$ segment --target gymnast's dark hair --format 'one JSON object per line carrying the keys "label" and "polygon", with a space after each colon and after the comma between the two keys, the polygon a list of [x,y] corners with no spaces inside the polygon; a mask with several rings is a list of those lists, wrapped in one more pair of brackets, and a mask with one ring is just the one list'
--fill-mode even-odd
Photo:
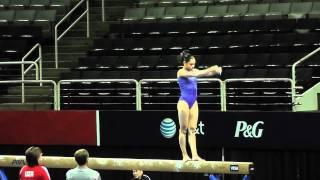
{"label": "gymnast's dark hair", "polygon": [[42,153],[42,150],[38,147],[37,147],[31,146],[33,147],[29,147],[25,152],[26,160],[27,165],[31,167],[39,165],[39,161],[38,163],[39,158]]}
{"label": "gymnast's dark hair", "polygon": [[178,57],[178,61],[180,64],[184,62],[189,62],[190,60],[193,56],[190,52],[189,50],[183,50]]}

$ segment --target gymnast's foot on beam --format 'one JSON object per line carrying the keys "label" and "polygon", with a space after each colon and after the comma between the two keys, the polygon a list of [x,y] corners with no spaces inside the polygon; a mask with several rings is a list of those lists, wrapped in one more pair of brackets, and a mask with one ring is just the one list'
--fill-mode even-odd
{"label": "gymnast's foot on beam", "polygon": [[183,155],[183,157],[182,161],[187,162],[187,161],[191,161],[192,159],[187,155]]}
{"label": "gymnast's foot on beam", "polygon": [[205,161],[207,160],[200,158],[202,157],[196,156],[194,157],[192,157],[192,161]]}

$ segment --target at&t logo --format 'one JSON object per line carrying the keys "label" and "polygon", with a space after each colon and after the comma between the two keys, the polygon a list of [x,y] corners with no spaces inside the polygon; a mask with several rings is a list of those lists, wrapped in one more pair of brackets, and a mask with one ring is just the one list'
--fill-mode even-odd
{"label": "at&t logo", "polygon": [[160,125],[160,131],[163,137],[168,138],[173,138],[176,133],[176,125],[174,121],[170,118],[166,118],[164,119],[163,119]]}
{"label": "at&t logo", "polygon": [[[175,136],[176,132],[177,132],[179,127],[177,127],[176,123],[170,118],[166,118],[162,120],[160,124],[160,133],[161,133],[163,137],[167,138],[171,138]],[[199,135],[205,135],[205,124],[201,121],[199,121],[198,126],[196,130],[196,134]]]}

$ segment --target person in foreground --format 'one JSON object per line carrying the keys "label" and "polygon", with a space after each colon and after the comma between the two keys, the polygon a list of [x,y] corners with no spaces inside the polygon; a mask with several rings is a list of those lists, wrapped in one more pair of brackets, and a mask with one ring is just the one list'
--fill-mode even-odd
{"label": "person in foreground", "polygon": [[41,166],[39,162],[41,161],[42,154],[42,150],[38,147],[37,147],[31,146],[33,147],[29,147],[25,152],[26,160],[26,165],[22,167],[19,174],[20,180],[49,180],[51,179],[48,171],[46,167],[45,166]]}
{"label": "person in foreground", "polygon": [[[207,77],[222,73],[222,68],[218,66],[212,66],[208,68],[203,70],[199,70],[195,68],[196,61],[195,57],[190,54],[189,51],[185,50],[180,55],[180,60],[183,66],[177,73],[177,77],[180,89],[181,95],[179,100],[177,104],[178,115],[180,127],[179,132],[179,143],[182,154],[183,161],[195,160],[196,161],[201,161],[205,160],[198,155],[196,144],[196,131],[198,120],[198,116],[199,112],[197,100],[197,77]],[[192,158],[189,157],[186,147],[187,141],[186,137],[188,134],[188,142],[191,150]]]}
{"label": "person in foreground", "polygon": [[69,180],[101,180],[101,178],[99,172],[89,168],[88,165],[89,154],[87,150],[85,149],[78,149],[74,154],[75,159],[78,165],[76,168],[72,169],[69,170],[66,174],[66,179]]}
{"label": "person in foreground", "polygon": [[133,170],[132,172],[133,178],[130,180],[151,180],[149,176],[145,174],[144,174],[143,170]]}

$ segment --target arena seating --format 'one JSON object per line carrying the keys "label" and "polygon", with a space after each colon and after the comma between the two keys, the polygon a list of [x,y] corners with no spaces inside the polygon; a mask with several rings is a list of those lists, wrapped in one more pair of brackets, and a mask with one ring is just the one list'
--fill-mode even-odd
{"label": "arena seating", "polygon": [[[42,46],[42,51],[46,52],[45,46],[52,43],[54,36],[54,26],[57,21],[69,11],[72,3],[70,0],[0,0],[0,62],[17,61],[21,61],[22,58],[35,44],[40,43]],[[21,80],[21,74],[20,65],[2,65],[0,68],[0,80]],[[10,92],[8,88],[14,86],[14,85],[1,84],[0,94],[5,96],[0,97],[2,103],[12,103],[21,102],[21,97],[19,101],[19,93]],[[38,56],[37,52],[31,54],[27,60],[33,59]],[[32,70],[27,74],[31,76],[33,75]],[[37,96],[30,95],[31,99]],[[28,101],[29,103],[29,97],[27,97]],[[6,108],[6,105],[2,106]]]}
{"label": "arena seating", "polygon": [[[143,0],[131,7],[126,9],[123,16],[116,22],[110,22],[110,31],[106,33],[104,37],[94,39],[92,47],[87,51],[88,55],[79,59],[78,66],[73,68],[71,73],[62,74],[63,79],[131,79],[139,80],[152,78],[157,79],[175,78],[177,69],[181,67],[177,60],[177,56],[183,49],[188,49],[196,56],[198,68],[202,69],[215,64],[222,66],[224,70],[221,80],[233,78],[291,78],[291,66],[296,61],[319,46],[319,29],[318,17],[320,13],[320,2],[283,1],[233,0],[214,0],[210,1],[190,0]],[[18,28],[11,30],[2,29],[0,33],[2,42],[11,39],[32,41],[32,36],[36,39],[49,38],[52,33],[52,27],[59,17],[70,5],[71,1],[15,1],[1,1],[0,21],[6,28],[25,27],[30,28],[30,33],[20,33]],[[111,86],[98,92],[87,87],[83,93],[79,84],[66,86],[62,94],[63,109],[85,109],[87,100],[89,109],[135,109],[135,93],[132,89],[132,84],[128,83],[126,88],[123,82],[120,86],[131,91],[123,93],[118,87],[117,83],[110,82]],[[275,90],[282,82],[274,82],[264,88],[255,88],[265,82],[229,83],[233,90],[226,92],[232,95],[237,95],[226,99],[231,105],[235,104],[235,110],[243,104],[244,110],[249,106],[242,99],[248,99],[256,110],[271,110],[276,109],[291,110],[290,84],[285,82],[281,92]],[[177,91],[170,91],[177,88],[177,83],[170,82],[161,84],[161,88],[155,83],[145,83],[143,91],[143,109],[154,109],[161,108],[161,98],[168,100],[168,109],[173,109],[179,95]],[[319,80],[317,55],[300,67],[297,72],[299,93],[303,92]],[[200,98],[204,109],[212,109],[219,110],[220,96],[217,92],[219,88],[217,84],[212,85],[210,93],[205,83],[199,86]],[[16,46],[17,50],[7,53],[9,49],[1,48],[2,59],[15,58],[20,56],[12,56],[11,52],[26,52],[23,48]],[[133,99],[128,106],[122,102],[121,97]],[[96,104],[90,105],[91,99],[99,98]],[[89,83],[85,85],[94,89],[96,83]],[[254,106],[261,101],[262,106]],[[144,91],[152,88],[154,92]],[[258,99],[262,96],[268,100]],[[106,96],[104,104],[101,100]],[[38,27],[37,31],[31,30]],[[159,92],[155,91],[159,87]]]}
{"label": "arena seating", "polygon": [[[214,64],[220,65],[225,69],[221,79],[240,78],[291,78],[291,65],[300,58],[319,46],[318,18],[319,10],[319,2],[276,2],[264,1],[260,3],[252,1],[155,1],[139,1],[136,7],[126,9],[124,17],[110,25],[110,32],[103,38],[95,39],[92,47],[88,52],[88,56],[79,59],[79,64],[69,76],[86,79],[91,78],[128,78],[138,80],[142,79],[175,78],[177,69],[182,66],[177,62],[177,55],[184,49],[189,49],[196,56],[198,68],[205,68]],[[248,109],[261,110],[291,110],[290,83],[276,82],[250,82],[248,83],[230,83],[231,91],[226,91],[230,96],[227,100],[232,110],[244,110]],[[146,83],[142,93],[142,103],[143,109],[157,109],[162,108],[162,100],[166,100],[168,109],[175,108],[175,104],[178,97],[177,84],[172,82],[163,84],[151,83]],[[313,85],[318,80],[317,69],[319,64],[315,57],[298,69],[297,74],[299,87],[298,92],[302,92]],[[219,110],[219,96],[215,91],[216,99],[209,96],[200,97],[204,109],[214,109]],[[199,85],[199,92],[203,94],[208,93]],[[206,103],[206,99],[210,99],[210,103]],[[261,84],[266,84],[264,89]],[[217,89],[216,85],[211,89]]]}

